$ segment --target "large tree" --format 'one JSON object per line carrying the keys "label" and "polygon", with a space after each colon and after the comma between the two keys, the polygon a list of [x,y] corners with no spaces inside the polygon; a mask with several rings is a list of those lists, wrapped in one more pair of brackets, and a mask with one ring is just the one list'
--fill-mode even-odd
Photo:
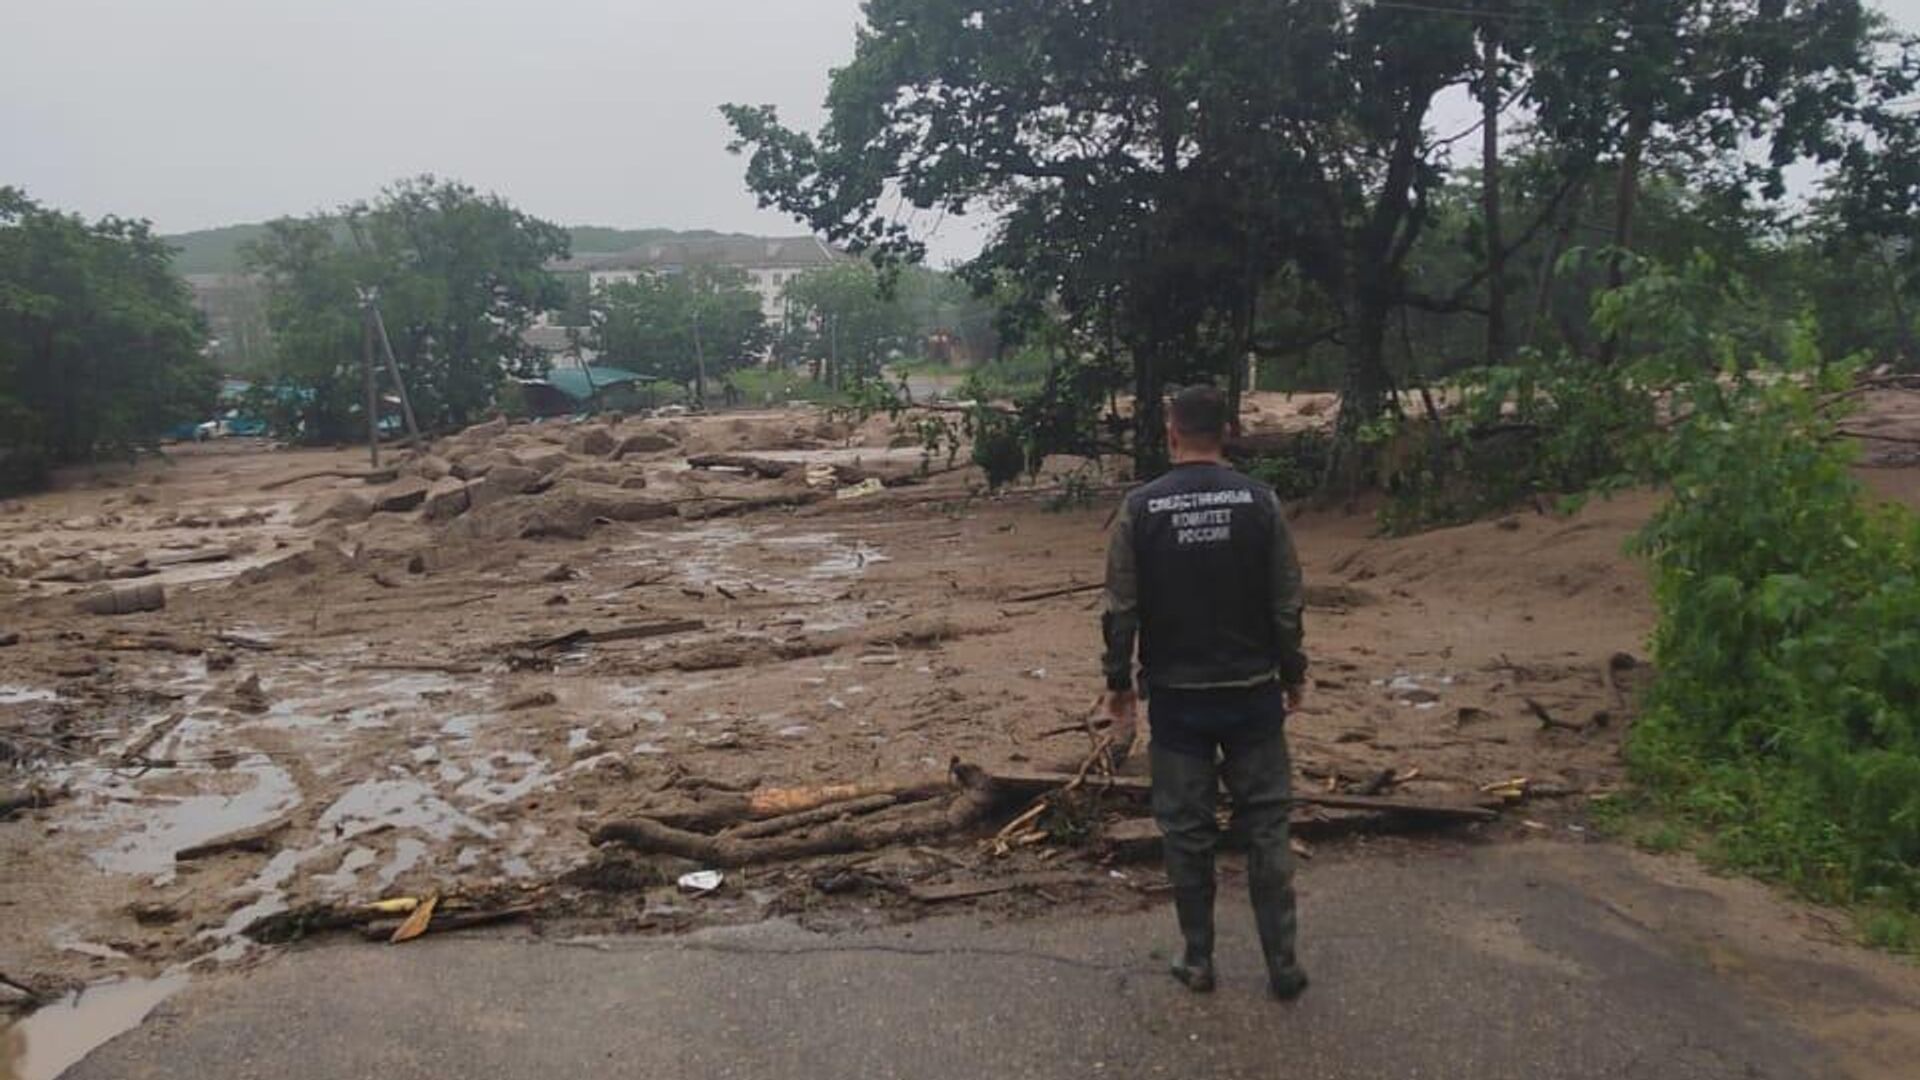
{"label": "large tree", "polygon": [[537,374],[543,359],[521,337],[538,313],[564,303],[564,291],[545,265],[569,251],[566,231],[463,184],[425,176],[396,183],[371,202],[352,203],[335,213],[277,221],[248,251],[249,264],[268,282],[274,339],[275,398],[311,439],[346,438],[356,401],[363,340],[360,308],[363,297],[376,297],[419,421],[430,430],[464,426],[489,408],[504,375]]}
{"label": "large tree", "polygon": [[752,364],[764,351],[770,335],[757,295],[749,287],[744,272],[725,267],[694,267],[678,273],[644,274],[633,281],[608,284],[594,290],[589,301],[591,328],[586,339],[603,362],[685,385],[699,404],[706,403],[706,381]]}
{"label": "large tree", "polygon": [[1176,5],[1130,0],[1040,6],[1019,0],[871,0],[854,61],[834,74],[827,125],[815,136],[786,129],[771,108],[728,107],[740,148],[754,151],[747,178],[764,201],[798,214],[835,239],[886,258],[916,258],[921,250],[888,203],[896,194],[915,206],[957,213],[992,207],[1002,219],[974,271],[1020,283],[1030,307],[1053,303],[1095,349],[1104,346],[1134,397],[1135,452],[1150,465],[1164,384],[1211,375],[1235,383],[1251,341],[1254,304],[1269,277],[1291,264],[1331,298],[1345,322],[1353,422],[1378,412],[1388,392],[1382,357],[1387,312],[1402,298],[1396,272],[1423,225],[1423,193],[1435,176],[1425,152],[1424,120],[1434,96],[1476,64],[1470,26],[1452,18],[1350,7],[1332,0],[1204,0]]}
{"label": "large tree", "polygon": [[785,286],[787,353],[804,356],[820,365],[821,379],[836,388],[874,379],[889,359],[913,348],[916,329],[914,316],[897,293],[869,263],[848,263],[798,274]]}
{"label": "large tree", "polygon": [[172,251],[142,222],[110,217],[93,222],[42,207],[15,188],[0,188],[0,489],[32,481],[44,464],[82,460],[101,452],[128,452],[154,443],[171,425],[208,416],[219,384],[216,373],[201,353],[205,333],[185,284],[172,269]]}
{"label": "large tree", "polygon": [[[1333,0],[1107,0],[1043,5],[1019,0],[870,0],[853,62],[833,73],[827,124],[811,135],[785,127],[770,107],[726,109],[760,199],[883,261],[922,254],[895,202],[946,213],[993,210],[999,224],[972,272],[1017,282],[1025,296],[1010,312],[1057,312],[1078,336],[1076,351],[1108,364],[1109,379],[1133,390],[1137,454],[1152,450],[1163,384],[1210,375],[1236,388],[1244,356],[1330,343],[1340,350],[1343,447],[1394,402],[1389,342],[1404,311],[1491,316],[1484,350],[1497,359],[1510,347],[1508,257],[1565,223],[1561,210],[1610,176],[1611,237],[1622,250],[1632,244],[1637,197],[1652,156],[1691,146],[1721,172],[1722,186],[1774,195],[1787,163],[1836,156],[1859,117],[1859,84],[1875,72],[1874,25],[1855,0],[1588,0],[1350,3]],[[1477,258],[1459,281],[1415,282],[1407,271],[1432,221],[1458,136],[1429,130],[1434,101],[1452,88],[1478,93],[1483,111]],[[1504,213],[1501,115],[1518,103],[1553,165],[1525,215]],[[1296,317],[1279,321],[1258,309],[1278,296],[1297,305]],[[1618,286],[1629,262],[1610,261],[1606,284]],[[1284,320],[1287,340],[1262,335]]]}

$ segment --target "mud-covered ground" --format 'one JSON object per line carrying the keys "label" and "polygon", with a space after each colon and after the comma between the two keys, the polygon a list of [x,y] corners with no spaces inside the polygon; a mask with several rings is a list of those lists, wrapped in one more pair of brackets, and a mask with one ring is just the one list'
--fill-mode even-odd
{"label": "mud-covered ground", "polygon": [[[39,987],[245,961],[263,952],[240,931],[275,912],[437,892],[532,908],[540,925],[653,931],[784,914],[830,926],[918,915],[908,887],[1040,869],[1057,872],[1046,889],[978,900],[1004,909],[1048,901],[1130,906],[1155,894],[1151,866],[1107,866],[1082,850],[1037,843],[1001,856],[971,838],[729,873],[716,893],[690,897],[673,879],[694,864],[603,856],[585,834],[601,821],[682,805],[708,791],[941,776],[952,760],[1032,769],[1083,758],[1090,736],[1077,728],[1097,695],[1098,592],[1026,597],[1098,579],[1115,487],[1061,509],[1059,475],[993,498],[970,469],[841,498],[867,472],[897,482],[919,462],[881,423],[852,430],[807,410],[601,426],[521,425],[444,442],[385,485],[314,471],[365,471],[365,450],[312,452],[239,444],[181,448],[168,460],[74,473],[55,492],[0,505],[0,641],[0,724],[0,792],[39,791],[49,803],[0,822],[0,974]],[[1639,493],[1593,504],[1573,519],[1530,513],[1406,539],[1378,539],[1365,512],[1304,512],[1294,522],[1310,585],[1311,702],[1291,723],[1299,786],[1325,790],[1380,788],[1396,796],[1466,803],[1497,782],[1526,777],[1534,794],[1477,834],[1581,837],[1584,801],[1614,788],[1652,615],[1644,573],[1621,548],[1656,503]],[[690,454],[743,452],[844,468],[836,489],[810,487],[801,468],[779,478],[687,466]],[[163,585],[164,610],[97,616],[75,606],[102,589]],[[1313,403],[1261,400],[1263,423],[1315,423]],[[183,849],[245,835],[239,849],[181,861]]]}

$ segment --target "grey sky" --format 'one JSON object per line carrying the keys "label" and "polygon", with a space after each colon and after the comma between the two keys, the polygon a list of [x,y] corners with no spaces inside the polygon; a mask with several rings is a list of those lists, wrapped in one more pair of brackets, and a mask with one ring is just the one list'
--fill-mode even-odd
{"label": "grey sky", "polygon": [[[43,202],[92,215],[109,212],[150,218],[165,232],[306,212],[370,194],[391,179],[428,170],[499,192],[530,212],[566,223],[792,232],[796,223],[753,205],[715,106],[728,100],[779,105],[791,122],[816,123],[830,68],[850,58],[859,0],[9,0],[0,46],[0,182],[22,186]],[[935,241],[938,255],[964,255],[976,245],[967,226],[948,226]],[[1920,0],[1886,0],[1880,5],[1908,29],[1920,30]]]}

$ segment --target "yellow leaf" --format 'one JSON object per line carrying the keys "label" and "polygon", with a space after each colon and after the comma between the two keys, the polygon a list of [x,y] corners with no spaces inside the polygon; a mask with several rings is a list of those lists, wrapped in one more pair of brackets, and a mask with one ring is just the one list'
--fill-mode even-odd
{"label": "yellow leaf", "polygon": [[389,943],[399,944],[425,934],[439,900],[438,894],[431,894],[426,897],[393,934]]}

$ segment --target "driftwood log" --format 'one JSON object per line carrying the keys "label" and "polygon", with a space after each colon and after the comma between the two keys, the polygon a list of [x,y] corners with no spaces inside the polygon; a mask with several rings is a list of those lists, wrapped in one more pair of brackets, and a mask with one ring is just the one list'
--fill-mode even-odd
{"label": "driftwood log", "polygon": [[804,833],[755,838],[699,833],[644,818],[606,823],[594,831],[591,838],[594,845],[618,844],[651,854],[667,854],[690,859],[707,866],[729,868],[907,844],[968,829],[987,819],[999,795],[986,771],[958,763],[952,769],[959,790],[936,805],[903,807],[896,815],[874,815],[855,821],[838,821]]}

